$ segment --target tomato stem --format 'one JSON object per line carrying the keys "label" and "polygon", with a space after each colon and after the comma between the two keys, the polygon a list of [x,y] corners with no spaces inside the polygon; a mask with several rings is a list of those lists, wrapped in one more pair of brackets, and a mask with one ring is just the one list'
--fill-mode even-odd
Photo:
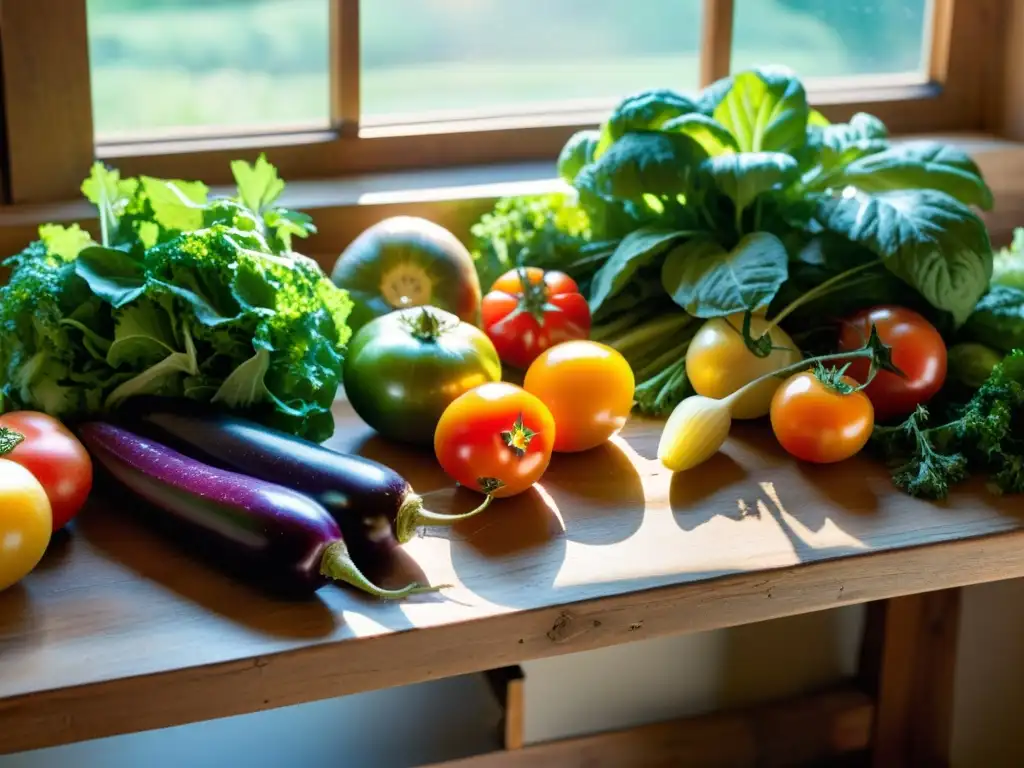
{"label": "tomato stem", "polygon": [[858,391],[866,387],[873,379],[879,370],[887,370],[904,377],[903,372],[891,362],[891,347],[882,342],[873,323],[870,336],[864,347],[848,352],[839,352],[806,359],[761,376],[748,383],[721,401],[730,408],[748,392],[761,383],[772,378],[783,378],[830,362],[846,363],[858,358],[868,358],[871,362],[867,381],[851,391]]}
{"label": "tomato stem", "polygon": [[446,328],[441,319],[438,315],[431,311],[429,307],[424,306],[414,319],[409,322],[410,333],[417,339],[424,342],[434,342]]}

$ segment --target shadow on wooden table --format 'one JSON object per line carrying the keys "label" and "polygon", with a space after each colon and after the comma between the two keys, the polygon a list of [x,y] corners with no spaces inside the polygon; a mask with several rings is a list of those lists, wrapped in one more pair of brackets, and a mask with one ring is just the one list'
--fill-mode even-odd
{"label": "shadow on wooden table", "polygon": [[[487,513],[454,526],[451,553],[453,567],[464,586],[490,602],[511,607],[535,606],[538,592],[551,592],[564,563],[569,541],[590,545],[610,545],[626,540],[639,530],[645,511],[643,487],[637,470],[628,456],[615,444],[607,444],[589,451],[573,454],[556,454],[540,483],[515,497],[498,500]],[[495,579],[496,561],[507,578]]]}
{"label": "shadow on wooden table", "polygon": [[640,476],[630,457],[613,441],[587,451],[567,454],[555,454],[541,482],[553,500],[564,522],[566,535],[569,540],[592,545],[610,545],[626,540],[636,533],[642,524],[646,505],[643,487]]}
{"label": "shadow on wooden table", "polygon": [[710,498],[734,488],[747,478],[747,472],[733,457],[720,452],[699,467],[674,474],[670,484],[669,503],[678,525],[685,531],[693,531],[719,515],[740,521],[745,515],[741,508],[734,503],[718,504],[710,503]]}
{"label": "shadow on wooden table", "polygon": [[[284,600],[261,591],[258,586],[245,583],[235,576],[211,565],[207,560],[194,556],[129,516],[98,509],[88,509],[77,521],[77,533],[106,558],[206,609],[255,631],[279,637],[311,639],[328,636],[337,629],[339,618],[318,595],[299,600]],[[281,620],[284,612],[289,613],[289,620]]]}

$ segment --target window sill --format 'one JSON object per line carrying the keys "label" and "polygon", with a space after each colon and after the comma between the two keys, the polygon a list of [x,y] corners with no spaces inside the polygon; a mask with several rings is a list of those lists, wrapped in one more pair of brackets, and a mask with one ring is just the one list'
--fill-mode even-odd
{"label": "window sill", "polygon": [[[470,226],[498,197],[541,193],[566,189],[549,162],[526,162],[501,165],[477,166],[360,175],[334,180],[290,181],[282,203],[311,213],[320,231],[302,248],[328,266],[344,247],[365,228],[390,215],[410,215],[428,217],[464,238]],[[1024,144],[986,134],[931,134],[928,138],[953,143],[970,153],[978,163],[995,195],[996,207],[983,215],[995,246],[1008,242],[1015,226],[1024,226]],[[0,209],[0,254],[14,254],[34,238],[39,223],[76,223],[92,229],[96,223],[95,209],[84,200],[55,204],[8,206]],[[213,193],[227,194],[227,187],[214,187]]]}

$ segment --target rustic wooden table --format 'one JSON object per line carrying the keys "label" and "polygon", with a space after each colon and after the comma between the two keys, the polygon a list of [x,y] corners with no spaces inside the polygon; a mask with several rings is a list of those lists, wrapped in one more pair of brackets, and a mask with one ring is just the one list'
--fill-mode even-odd
{"label": "rustic wooden table", "polygon": [[[636,419],[614,443],[584,454],[556,456],[542,485],[449,530],[432,531],[408,544],[387,568],[371,575],[392,586],[417,578],[454,585],[443,593],[396,603],[374,602],[343,588],[327,587],[308,603],[278,602],[219,574],[141,529],[114,501],[93,504],[25,582],[0,595],[0,754],[231,715],[356,692],[513,665],[521,661],[675,633],[724,627],[854,603],[878,601],[869,613],[862,678],[850,705],[870,721],[868,735],[832,738],[858,748],[869,737],[877,764],[893,765],[925,755],[940,761],[947,742],[958,586],[1024,575],[1024,527],[1019,502],[990,495],[977,484],[959,491],[944,505],[916,501],[894,490],[882,466],[864,458],[829,467],[800,466],[778,450],[763,425],[742,425],[720,455],[693,473],[671,476],[654,458],[660,424]],[[374,436],[342,402],[337,409],[338,430],[330,446],[362,453],[397,468],[440,512],[469,508],[476,500],[469,492],[456,492],[428,454],[395,447]]]}

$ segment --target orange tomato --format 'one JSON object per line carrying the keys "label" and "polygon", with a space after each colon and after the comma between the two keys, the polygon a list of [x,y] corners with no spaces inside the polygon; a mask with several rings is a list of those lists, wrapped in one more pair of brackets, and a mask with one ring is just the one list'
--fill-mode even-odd
{"label": "orange tomato", "polygon": [[[813,372],[803,372],[794,375],[785,381],[776,392],[771,403],[770,418],[773,430],[781,446],[792,455],[805,461],[817,463],[831,463],[847,459],[860,451],[870,438],[874,424],[874,411],[870,400],[862,390],[845,394],[821,382]],[[844,376],[842,381],[855,388],[858,384],[852,377]]]}
{"label": "orange tomato", "polygon": [[464,486],[492,494],[496,498],[512,496],[529,488],[539,479],[548,466],[556,436],[556,425],[549,410],[541,401],[520,387],[504,382],[494,382],[481,385],[459,396],[444,411],[435,431],[434,443],[437,459],[447,474]]}
{"label": "orange tomato", "polygon": [[524,388],[539,398],[550,410],[556,425],[554,450],[558,452],[576,452],[591,449],[605,442],[625,425],[633,404],[635,381],[632,370],[623,356],[611,347],[593,341],[570,341],[555,346],[542,353],[530,366],[524,379]]}

